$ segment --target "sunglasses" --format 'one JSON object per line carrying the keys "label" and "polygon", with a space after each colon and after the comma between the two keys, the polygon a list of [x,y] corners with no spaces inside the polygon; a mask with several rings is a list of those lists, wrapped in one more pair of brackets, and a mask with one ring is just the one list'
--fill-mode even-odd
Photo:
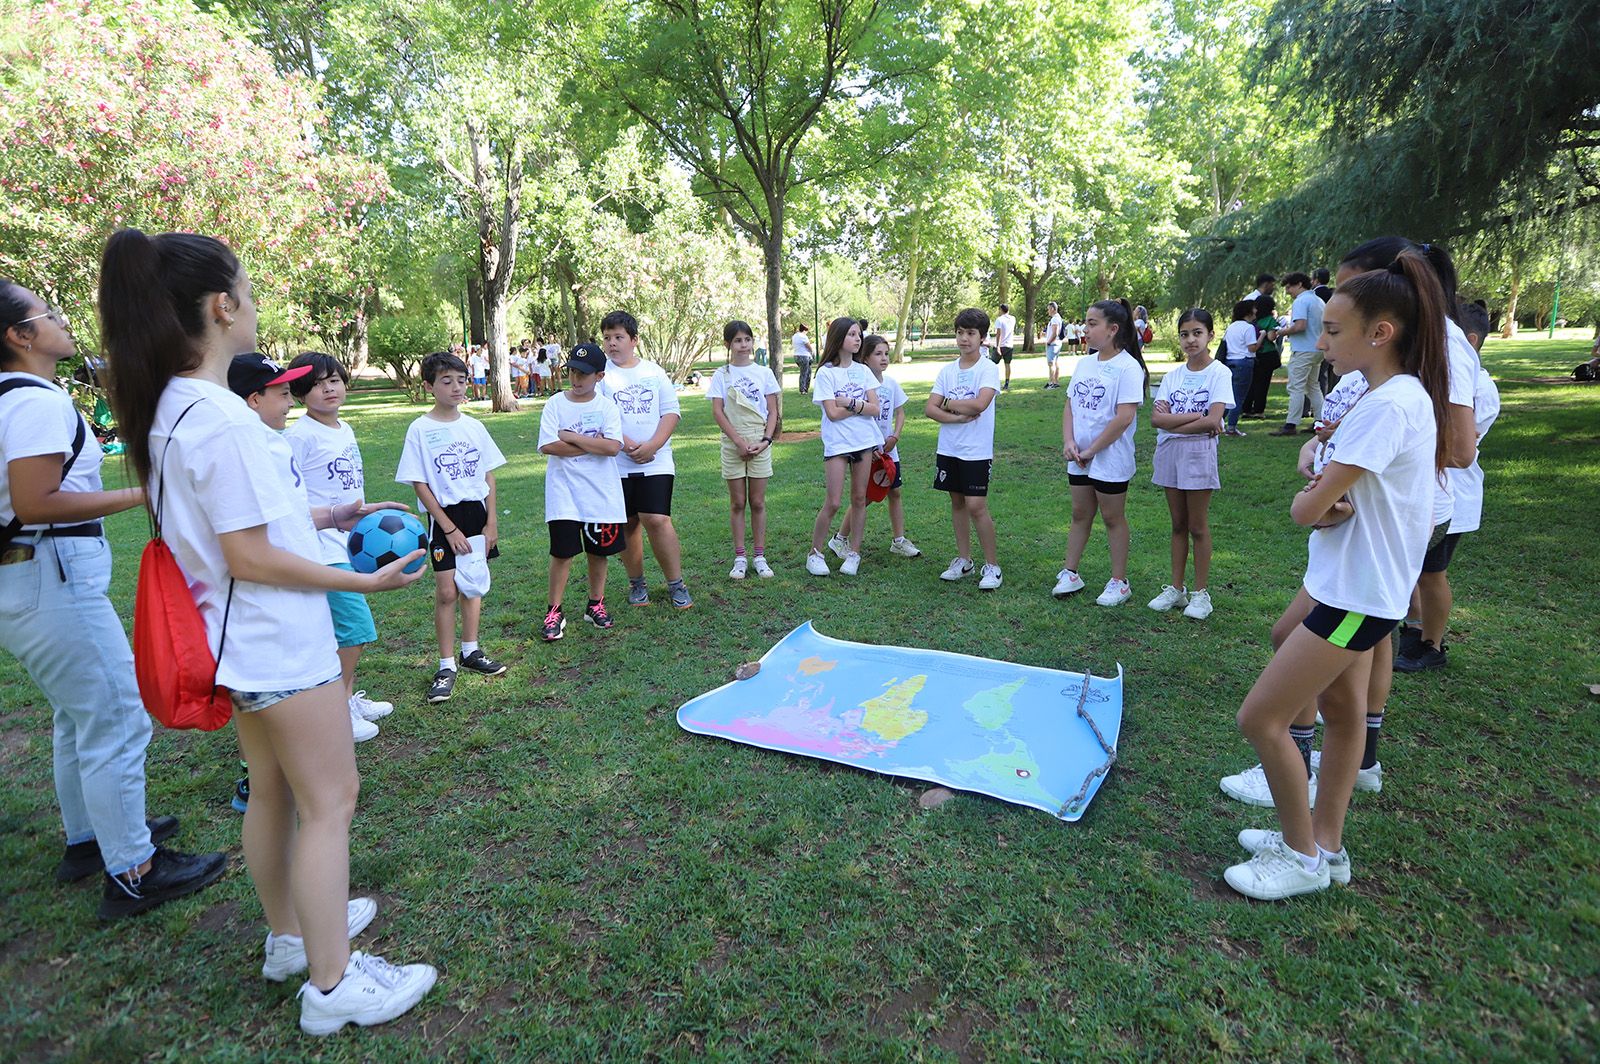
{"label": "sunglasses", "polygon": [[65,312],[55,307],[49,307],[45,312],[31,316],[14,324],[18,326],[30,323],[37,320],[50,319],[63,328],[67,328],[68,322]]}

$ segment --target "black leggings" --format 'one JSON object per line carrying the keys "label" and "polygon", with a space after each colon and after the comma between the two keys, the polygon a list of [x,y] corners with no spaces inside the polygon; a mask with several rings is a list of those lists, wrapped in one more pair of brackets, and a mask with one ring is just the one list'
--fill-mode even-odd
{"label": "black leggings", "polygon": [[1281,356],[1275,352],[1264,356],[1257,355],[1250,391],[1243,406],[1243,414],[1248,415],[1259,415],[1264,413],[1273,374],[1281,365]]}

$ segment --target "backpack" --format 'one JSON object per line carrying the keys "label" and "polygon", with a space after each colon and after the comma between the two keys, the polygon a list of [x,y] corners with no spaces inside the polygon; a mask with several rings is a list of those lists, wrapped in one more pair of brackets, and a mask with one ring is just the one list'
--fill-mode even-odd
{"label": "backpack", "polygon": [[1589,363],[1583,363],[1576,366],[1572,371],[1571,375],[1573,380],[1581,382],[1588,382],[1596,380],[1597,374],[1595,368]]}
{"label": "backpack", "polygon": [[[71,467],[81,453],[86,441],[87,435],[84,420],[80,414],[77,420],[77,427],[68,456],[62,467],[62,479],[65,480]],[[0,397],[19,388],[28,387],[51,388],[43,381],[25,378],[13,378],[0,383]],[[0,547],[2,547],[18,534],[24,527],[22,520],[14,515],[12,519],[0,529]]]}
{"label": "backpack", "polygon": [[1153,328],[1147,323],[1142,332],[1140,339],[1142,344],[1150,344],[1153,340]]}
{"label": "backpack", "polygon": [[[214,731],[228,723],[233,712],[230,691],[215,684],[235,587],[230,584],[217,656],[211,653],[206,627],[181,568],[161,535],[161,518],[165,484],[164,461],[172,439],[162,453],[159,495],[151,512],[151,537],[141,557],[136,590],[133,632],[133,650],[136,677],[141,699],[151,716],[167,728]],[[201,399],[184,409],[173,425],[173,433],[183,418]]]}

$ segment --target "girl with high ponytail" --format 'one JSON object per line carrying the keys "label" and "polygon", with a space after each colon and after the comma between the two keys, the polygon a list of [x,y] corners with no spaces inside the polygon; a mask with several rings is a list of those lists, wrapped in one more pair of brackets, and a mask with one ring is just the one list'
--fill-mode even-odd
{"label": "girl with high ponytail", "polygon": [[[1291,518],[1313,529],[1302,596],[1310,609],[1283,640],[1238,712],[1239,726],[1256,749],[1282,832],[1245,831],[1238,841],[1255,856],[1224,873],[1228,884],[1245,895],[1268,901],[1327,888],[1330,881],[1348,882],[1351,868],[1341,834],[1362,759],[1373,654],[1403,617],[1433,529],[1433,490],[1448,456],[1438,428],[1448,401],[1445,337],[1446,303],[1438,276],[1423,254],[1406,249],[1387,267],[1344,280],[1327,307],[1319,348],[1340,374],[1362,373],[1368,388],[1341,418],[1326,445],[1323,464],[1292,501]],[[1302,750],[1288,732],[1291,723],[1307,704],[1316,703],[1326,724],[1314,814],[1308,788],[1309,739]]]}
{"label": "girl with high ponytail", "polygon": [[397,966],[350,949],[348,941],[374,918],[376,902],[348,897],[349,827],[359,786],[350,720],[326,591],[373,592],[403,586],[421,575],[402,572],[421,550],[369,575],[323,566],[310,507],[289,448],[228,385],[230,367],[241,355],[256,368],[256,312],[250,280],[229,247],[212,237],[122,230],[111,237],[104,253],[99,301],[114,409],[161,533],[185,573],[218,661],[217,684],[230,690],[241,751],[249,765],[251,788],[243,829],[244,856],[269,925],[262,974],[275,982],[308,971],[300,996],[302,1031],[329,1034],[351,1021],[367,1026],[397,1017],[421,999],[437,975],[428,965]]}

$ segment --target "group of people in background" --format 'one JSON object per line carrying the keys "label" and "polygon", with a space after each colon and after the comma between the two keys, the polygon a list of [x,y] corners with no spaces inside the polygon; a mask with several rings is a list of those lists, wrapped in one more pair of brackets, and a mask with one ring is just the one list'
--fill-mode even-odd
{"label": "group of people in background", "polygon": [[[248,272],[224,243],[205,236],[121,231],[105,247],[98,306],[115,410],[138,487],[105,492],[83,418],[54,381],[56,363],[75,353],[64,315],[21,286],[0,280],[0,636],[49,698],[55,714],[56,785],[67,843],[58,878],[103,874],[101,916],[126,916],[202,888],[224,873],[224,854],[186,855],[158,845],[179,827],[172,817],[144,817],[143,760],[149,732],[124,631],[106,594],[111,560],[101,519],[154,501],[161,533],[185,573],[216,658],[216,683],[228,691],[249,783],[242,796],[244,857],[267,920],[262,977],[279,982],[304,971],[300,1026],[314,1035],[387,1021],[409,1009],[434,985],[435,970],[350,950],[350,939],[377,917],[377,902],[348,896],[349,829],[359,785],[353,745],[394,707],[356,687],[361,649],[377,637],[366,595],[410,585],[421,551],[366,574],[352,568],[344,534],[364,515],[406,503],[368,500],[359,443],[341,413],[350,377],[335,358],[309,351],[282,368],[256,353],[256,311]],[[1360,245],[1340,261],[1336,291],[1299,272],[1283,279],[1294,302],[1280,320],[1266,274],[1219,339],[1212,313],[1192,307],[1177,319],[1182,364],[1166,372],[1150,406],[1156,441],[1151,476],[1169,502],[1171,580],[1148,605],[1202,620],[1211,614],[1209,499],[1221,486],[1218,447],[1256,386],[1264,343],[1287,338],[1291,349],[1288,416],[1276,435],[1298,435],[1306,403],[1316,419],[1295,460],[1306,482],[1289,503],[1291,519],[1310,530],[1308,570],[1271,634],[1275,653],[1237,714],[1260,763],[1220,784],[1232,798],[1278,810],[1280,830],[1241,832],[1246,858],[1224,872],[1231,887],[1259,900],[1290,897],[1351,879],[1343,825],[1353,792],[1382,787],[1376,749],[1393,673],[1441,666],[1451,597],[1446,570],[1463,534],[1477,529],[1484,491],[1477,446],[1498,412],[1498,397],[1476,354],[1488,326],[1480,306],[1457,303],[1455,270],[1444,248],[1387,237]],[[953,319],[957,356],[941,367],[920,413],[939,427],[931,457],[901,448],[909,399],[889,372],[889,342],[852,317],[829,323],[810,391],[820,417],[821,498],[804,563],[810,577],[860,574],[870,498],[888,500],[891,556],[916,558],[901,499],[907,461],[949,498],[954,556],[939,578],[993,592],[1004,584],[991,512],[998,400],[1007,387],[1016,323],[1004,306],[1000,320],[969,307]],[[586,557],[585,622],[601,631],[615,625],[605,600],[609,558],[622,557],[630,608],[654,602],[643,556],[648,538],[672,608],[692,608],[672,512],[679,391],[661,367],[640,356],[639,322],[621,309],[601,321],[601,341],[559,352],[525,341],[512,359],[557,361],[539,420],[550,572],[540,639],[563,639],[572,561]],[[409,426],[395,476],[427,514],[438,658],[425,698],[447,701],[462,671],[492,678],[507,671],[478,641],[499,535],[495,473],[508,459],[463,405],[487,387],[487,352],[460,348],[426,356],[421,373],[433,405]],[[1120,299],[1087,307],[1076,335],[1088,353],[1072,370],[1062,411],[1061,456],[1072,505],[1065,556],[1051,594],[1066,599],[1087,586],[1080,569],[1094,520],[1105,524],[1110,554],[1101,607],[1129,601],[1127,491],[1137,474],[1138,413],[1149,397],[1148,314]],[[755,361],[751,326],[734,320],[722,330],[727,356],[706,387],[730,506],[731,580],[772,577],[765,496],[783,416],[777,377]],[[1046,334],[1051,389],[1061,386],[1051,349],[1071,339],[1053,302]],[[1313,751],[1318,711],[1326,724],[1322,752]],[[1324,395],[1320,362],[1339,376]],[[283,432],[296,400],[306,413]]]}

